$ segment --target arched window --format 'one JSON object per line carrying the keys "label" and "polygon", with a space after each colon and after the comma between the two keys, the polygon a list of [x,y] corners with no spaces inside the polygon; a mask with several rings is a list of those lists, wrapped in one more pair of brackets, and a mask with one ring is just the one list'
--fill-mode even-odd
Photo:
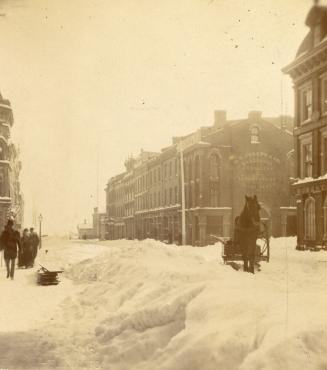
{"label": "arched window", "polygon": [[217,188],[211,188],[210,191],[210,206],[213,207],[218,207],[219,205],[219,193]]}
{"label": "arched window", "polygon": [[5,186],[4,181],[4,177],[1,173],[0,178],[0,195],[1,197],[5,196]]}
{"label": "arched window", "polygon": [[188,175],[189,181],[191,181],[193,176],[192,166],[193,166],[192,160],[190,160],[188,166]]}
{"label": "arched window", "polygon": [[200,187],[198,182],[197,181],[194,185],[195,189],[194,187],[195,196],[194,203],[195,206],[199,206],[200,204]]}
{"label": "arched window", "polygon": [[304,207],[304,218],[305,238],[307,240],[315,240],[315,201],[313,197],[309,197],[305,202]]}
{"label": "arched window", "polygon": [[1,139],[0,144],[0,160],[4,160],[8,159],[6,157],[6,145]]}
{"label": "arched window", "polygon": [[259,142],[259,130],[258,126],[252,126],[250,132],[251,130],[251,144],[258,144]]}
{"label": "arched window", "polygon": [[193,189],[192,184],[190,184],[187,189],[188,204],[187,206],[188,208],[192,208],[193,206],[193,193],[192,195]]}
{"label": "arched window", "polygon": [[199,156],[196,156],[195,159],[195,179],[199,179],[200,177],[200,161]]}
{"label": "arched window", "polygon": [[324,226],[324,239],[327,239],[327,194],[325,197],[323,208],[323,212]]}
{"label": "arched window", "polygon": [[220,162],[219,158],[217,154],[214,154],[210,156],[210,177],[215,178],[219,178],[220,168]]}

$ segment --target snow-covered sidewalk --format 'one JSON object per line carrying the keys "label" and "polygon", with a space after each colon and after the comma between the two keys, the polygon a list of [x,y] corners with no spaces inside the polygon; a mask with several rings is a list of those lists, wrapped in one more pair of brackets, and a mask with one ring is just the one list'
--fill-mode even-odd
{"label": "snow-covered sidewalk", "polygon": [[[132,370],[189,370],[238,369],[242,370],[327,369],[327,252],[295,252],[295,239],[272,239],[270,264],[263,263],[262,271],[255,275],[236,271],[221,263],[219,245],[202,248],[168,246],[156,241],[104,241],[104,246],[72,243],[52,240],[48,253],[44,252],[40,259],[46,266],[65,267],[65,276],[62,283],[55,287],[40,287],[32,285],[31,272],[19,270],[15,281],[1,281],[1,286],[7,286],[2,297],[23,307],[10,313],[9,304],[5,302],[7,313],[15,323],[10,325],[1,317],[1,323],[7,332],[0,335],[0,346],[5,349],[0,362],[0,368],[46,368]],[[20,358],[12,347],[19,347]],[[43,316],[42,320],[34,311],[38,310]],[[24,312],[32,308],[33,313]]]}

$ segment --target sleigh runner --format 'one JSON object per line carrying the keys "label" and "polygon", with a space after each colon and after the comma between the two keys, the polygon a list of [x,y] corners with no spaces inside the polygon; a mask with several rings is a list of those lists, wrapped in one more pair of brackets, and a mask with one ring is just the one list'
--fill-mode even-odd
{"label": "sleigh runner", "polygon": [[[256,245],[255,256],[255,260],[257,263],[263,261],[269,262],[270,256],[270,246],[268,229],[267,225],[264,221],[260,221],[260,233],[257,239]],[[243,261],[243,256],[242,256],[240,244],[233,239],[218,239],[223,243],[222,254],[222,258],[225,264],[229,262],[236,261]]]}
{"label": "sleigh runner", "polygon": [[40,268],[37,273],[37,283],[40,285],[58,285],[60,281],[58,275],[64,271],[59,270],[57,271],[51,271],[44,267],[45,266],[40,265]]}
{"label": "sleigh runner", "polygon": [[[255,256],[255,262],[258,263],[262,261],[269,262],[270,256],[270,238],[267,223],[263,219],[260,223],[260,233],[257,238]],[[223,246],[222,251],[222,258],[225,264],[230,262],[243,261],[240,244],[233,239],[235,238],[222,238],[215,235],[210,235],[218,241],[221,242]]]}

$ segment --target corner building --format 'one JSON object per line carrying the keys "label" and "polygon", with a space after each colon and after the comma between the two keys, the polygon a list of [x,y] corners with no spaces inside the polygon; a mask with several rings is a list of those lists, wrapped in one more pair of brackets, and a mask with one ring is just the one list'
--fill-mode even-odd
{"label": "corner building", "polygon": [[23,222],[23,215],[24,207],[23,198],[21,193],[19,177],[21,169],[21,163],[19,159],[19,151],[15,145],[10,141],[10,132],[14,123],[12,109],[9,100],[3,98],[0,93],[0,230],[3,230],[4,227],[8,218],[11,217],[15,218],[16,227],[20,228]]}
{"label": "corner building", "polygon": [[327,244],[327,7],[316,4],[312,7],[308,14],[305,22],[310,30],[302,42],[297,52],[295,60],[282,70],[290,76],[294,82],[295,104],[295,127],[294,131],[295,147],[296,179],[293,185],[293,190],[296,196],[298,227],[298,236],[297,245],[300,249],[314,246]]}
{"label": "corner building", "polygon": [[[289,179],[293,170],[293,138],[290,129],[294,121],[289,117],[263,118],[261,112],[250,112],[246,119],[227,121],[226,111],[215,111],[214,124],[208,127],[202,127],[197,131],[183,137],[172,138],[172,144],[158,152],[147,152],[142,150],[138,157],[128,159],[125,163],[125,171],[109,180],[106,188],[107,216],[106,234],[109,239],[132,238],[140,239],[151,238],[167,242],[180,244],[182,237],[182,190],[185,196],[186,230],[186,244],[202,246],[214,242],[214,236],[231,236],[233,231],[233,220],[241,211],[244,205],[244,195],[257,194],[262,206],[262,217],[266,219],[273,235],[295,234],[294,226],[295,208],[290,195]],[[182,187],[181,152],[183,157],[184,179],[184,187]]]}

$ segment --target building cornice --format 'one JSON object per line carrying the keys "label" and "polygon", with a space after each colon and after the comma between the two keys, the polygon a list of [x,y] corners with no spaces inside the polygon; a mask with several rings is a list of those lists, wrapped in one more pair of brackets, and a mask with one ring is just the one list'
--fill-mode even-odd
{"label": "building cornice", "polygon": [[310,51],[300,56],[291,63],[282,69],[283,73],[290,75],[295,82],[324,67],[327,66],[327,39]]}

